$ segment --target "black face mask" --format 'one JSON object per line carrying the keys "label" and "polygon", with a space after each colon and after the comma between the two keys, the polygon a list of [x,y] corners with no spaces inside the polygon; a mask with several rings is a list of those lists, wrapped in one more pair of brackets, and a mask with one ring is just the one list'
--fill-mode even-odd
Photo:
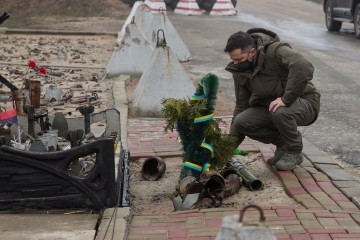
{"label": "black face mask", "polygon": [[244,61],[237,64],[234,64],[234,67],[238,70],[242,72],[243,71],[249,70],[252,69],[253,65],[253,61],[252,63],[251,61],[247,59],[247,60]]}

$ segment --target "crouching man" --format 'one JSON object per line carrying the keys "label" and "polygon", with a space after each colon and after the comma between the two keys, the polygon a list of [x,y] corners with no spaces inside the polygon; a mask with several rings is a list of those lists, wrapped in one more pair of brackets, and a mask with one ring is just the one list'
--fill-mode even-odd
{"label": "crouching man", "polygon": [[314,67],[304,56],[292,49],[289,44],[281,42],[277,34],[265,29],[256,28],[244,32],[240,31],[231,35],[228,40],[225,49],[232,60],[225,69],[233,74],[236,100],[236,104],[229,134],[236,135],[239,146],[246,136],[264,143],[271,143],[277,146],[274,157],[268,159],[268,163],[275,166],[276,170],[292,170],[303,162],[302,149],[302,136],[296,127],[310,125],[316,120],[320,109],[320,95],[311,81],[313,77]]}

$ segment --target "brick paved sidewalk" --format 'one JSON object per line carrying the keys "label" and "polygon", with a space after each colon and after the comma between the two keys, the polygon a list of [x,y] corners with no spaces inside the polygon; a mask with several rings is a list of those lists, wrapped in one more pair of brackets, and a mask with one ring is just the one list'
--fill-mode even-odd
{"label": "brick paved sidewalk", "polygon": [[[268,227],[276,235],[277,239],[328,240],[360,239],[360,212],[359,208],[360,194],[360,183],[329,158],[327,154],[321,151],[304,139],[304,147],[305,161],[293,171],[274,171],[281,181],[287,194],[303,206],[261,206],[264,210]],[[223,216],[239,213],[239,209],[231,208],[213,208],[215,209],[193,210],[170,213],[166,215],[156,216],[152,215],[132,216],[128,240],[141,239],[170,239],[179,240],[191,239],[195,240],[214,239],[221,226],[221,221]],[[128,119],[128,145],[131,152],[131,160],[157,155],[162,157],[181,156],[176,132],[163,132],[165,121],[160,119],[144,118]],[[250,140],[246,140],[239,148],[245,150],[257,151],[261,153],[264,161],[273,156],[274,146]],[[255,220],[259,218],[258,212],[247,212],[246,216]],[[225,131],[227,126],[222,126]]]}

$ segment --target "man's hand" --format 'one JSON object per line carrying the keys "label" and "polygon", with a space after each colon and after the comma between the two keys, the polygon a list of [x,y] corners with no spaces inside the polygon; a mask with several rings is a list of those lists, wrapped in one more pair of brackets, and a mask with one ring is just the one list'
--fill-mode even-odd
{"label": "man's hand", "polygon": [[279,107],[281,107],[286,106],[281,99],[281,97],[278,97],[278,98],[270,103],[269,107],[269,111],[275,112]]}

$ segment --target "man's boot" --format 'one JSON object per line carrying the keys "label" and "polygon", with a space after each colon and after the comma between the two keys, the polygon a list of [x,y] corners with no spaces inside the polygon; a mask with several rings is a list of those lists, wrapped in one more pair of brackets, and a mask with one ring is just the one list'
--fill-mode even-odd
{"label": "man's boot", "polygon": [[277,170],[284,171],[291,170],[295,169],[296,166],[301,164],[303,161],[303,157],[302,153],[286,152],[285,152],[283,156],[280,159],[275,165],[275,167]]}
{"label": "man's boot", "polygon": [[285,153],[285,148],[281,147],[277,147],[275,151],[274,156],[268,159],[267,162],[270,165],[275,165],[281,158]]}

